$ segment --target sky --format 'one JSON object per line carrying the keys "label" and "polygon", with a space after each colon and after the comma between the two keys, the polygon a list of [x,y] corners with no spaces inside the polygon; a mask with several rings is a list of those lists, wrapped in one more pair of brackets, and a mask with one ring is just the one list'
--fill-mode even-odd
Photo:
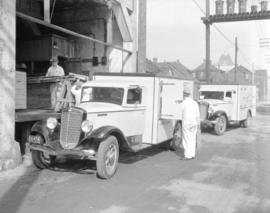
{"label": "sky", "polygon": [[[159,62],[168,61],[174,61],[178,60],[189,69],[193,69],[202,63],[205,57],[205,27],[200,18],[204,16],[205,6],[205,0],[147,0],[147,56],[149,59],[158,58]],[[235,49],[234,45],[235,37],[237,37],[239,50],[238,59],[238,64],[242,65],[250,69],[266,69],[270,70],[270,63],[265,63],[267,57],[270,62],[270,48],[259,48],[260,38],[269,38],[270,44],[270,20],[261,20],[259,21],[229,22],[223,23],[217,23],[211,26],[211,59],[212,63],[216,64],[221,54],[229,54],[234,61],[234,53]],[[211,8],[211,15],[215,14],[215,0],[210,0]],[[251,3],[259,5],[259,0],[248,0],[248,11]],[[268,8],[270,8],[270,2],[268,2]],[[236,4],[236,11],[238,9]]]}

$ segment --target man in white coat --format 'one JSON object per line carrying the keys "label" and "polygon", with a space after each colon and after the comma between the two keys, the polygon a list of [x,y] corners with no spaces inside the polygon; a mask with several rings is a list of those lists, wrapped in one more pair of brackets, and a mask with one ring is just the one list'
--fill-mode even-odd
{"label": "man in white coat", "polygon": [[200,127],[200,115],[198,103],[191,98],[190,96],[191,92],[188,88],[184,88],[184,100],[182,103],[182,144],[184,148],[184,155],[185,157],[180,159],[187,160],[193,159],[195,158],[196,150],[196,138],[197,132]]}
{"label": "man in white coat", "polygon": [[[46,77],[59,76],[63,76],[65,75],[64,71],[62,67],[58,65],[58,58],[59,57],[55,56],[50,59],[51,65],[48,70],[46,74]],[[57,101],[57,92],[60,87],[61,89],[61,83],[51,83],[50,87],[51,99],[51,108],[55,108]]]}

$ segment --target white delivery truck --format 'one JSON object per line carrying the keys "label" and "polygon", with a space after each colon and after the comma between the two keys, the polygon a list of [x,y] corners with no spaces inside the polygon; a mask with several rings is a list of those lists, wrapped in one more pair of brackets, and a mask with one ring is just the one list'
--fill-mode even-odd
{"label": "white delivery truck", "polygon": [[256,116],[256,86],[252,85],[220,85],[206,84],[200,86],[200,105],[208,108],[207,113],[201,116],[202,120],[202,125],[213,126],[214,130],[217,135],[222,135],[225,131],[227,126],[233,123],[240,123],[244,127],[249,127],[250,118]]}
{"label": "white delivery truck", "polygon": [[137,151],[172,139],[175,126],[176,120],[181,120],[181,104],[183,100],[183,91],[184,87],[189,87],[193,92],[193,81],[186,80],[168,77],[163,77],[152,74],[126,73],[98,73],[93,76],[93,80],[82,85],[80,102],[74,107],[70,107],[62,111],[61,121],[53,117],[37,123],[33,126],[29,140],[33,161],[36,166],[40,168],[45,168],[51,165],[57,156],[72,156],[96,161],[96,167],[98,176],[106,179],[113,176],[117,167],[119,155],[119,149],[133,151]]}

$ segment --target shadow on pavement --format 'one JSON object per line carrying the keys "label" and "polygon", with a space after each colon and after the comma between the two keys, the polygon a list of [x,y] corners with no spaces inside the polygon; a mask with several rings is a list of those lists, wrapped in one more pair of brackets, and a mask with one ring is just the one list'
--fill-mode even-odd
{"label": "shadow on pavement", "polygon": [[3,213],[18,213],[21,205],[26,197],[32,186],[37,180],[40,174],[41,174],[39,170],[34,170],[33,172],[33,168],[29,168],[25,171],[27,172],[17,180],[3,195],[0,199],[0,212]]}
{"label": "shadow on pavement", "polygon": [[87,160],[72,159],[64,158],[60,158],[59,160],[58,158],[54,167],[50,168],[50,170],[64,172],[70,172],[80,174],[88,174],[86,175],[92,174],[96,174],[96,163],[95,161]]}
{"label": "shadow on pavement", "polygon": [[124,151],[120,153],[119,162],[120,163],[127,164],[131,164],[139,161],[145,159],[163,152],[168,151],[165,144],[159,144],[147,148],[138,152],[134,153],[135,152],[124,152]]}
{"label": "shadow on pavement", "polygon": [[[85,160],[66,158],[63,157],[56,160],[54,167],[51,167],[50,170],[62,172],[69,172],[81,174],[96,174],[96,161],[90,160]],[[165,144],[159,144],[135,153],[134,152],[120,151],[119,162],[120,163],[127,164],[131,164],[145,159],[163,152],[168,151],[168,150]]]}

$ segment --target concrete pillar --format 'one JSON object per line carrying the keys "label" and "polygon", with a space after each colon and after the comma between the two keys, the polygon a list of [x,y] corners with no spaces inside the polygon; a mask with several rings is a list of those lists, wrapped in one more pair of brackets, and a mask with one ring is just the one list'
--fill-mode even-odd
{"label": "concrete pillar", "polygon": [[0,0],[0,171],[2,170],[14,168],[20,163],[21,157],[19,145],[14,139],[15,117],[15,58],[16,24],[16,9],[15,5],[17,0]]}

